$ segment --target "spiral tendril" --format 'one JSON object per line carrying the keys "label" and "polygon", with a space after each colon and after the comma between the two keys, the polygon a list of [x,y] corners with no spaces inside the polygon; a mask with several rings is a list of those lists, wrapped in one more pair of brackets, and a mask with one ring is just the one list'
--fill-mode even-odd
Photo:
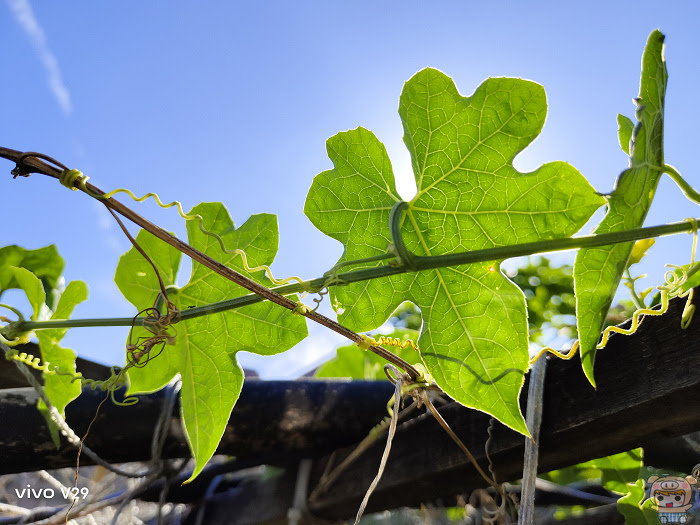
{"label": "spiral tendril", "polygon": [[362,341],[355,344],[364,350],[368,350],[372,346],[380,346],[384,345],[398,347],[404,349],[410,345],[414,350],[419,351],[419,349],[414,341],[410,338],[403,341],[399,337],[394,338],[388,337],[382,335],[377,339],[367,335],[361,334]]}
{"label": "spiral tendril", "polygon": [[280,279],[275,278],[268,265],[249,266],[247,255],[243,250],[238,249],[230,250],[226,248],[223,238],[219,235],[206,229],[204,225],[203,217],[198,214],[186,214],[180,202],[175,200],[167,204],[163,203],[158,194],[151,192],[139,197],[129,190],[124,188],[118,188],[102,195],[98,195],[91,192],[86,185],[88,178],[78,170],[63,170],[59,180],[63,185],[73,190],[78,189],[74,187],[76,180],[81,188],[90,195],[101,200],[106,200],[118,194],[123,193],[127,195],[136,202],[143,202],[149,198],[153,198],[160,208],[167,209],[175,206],[179,214],[185,221],[197,220],[202,233],[215,239],[224,253],[240,256],[245,270],[249,273],[264,271],[271,282],[277,286],[295,282],[301,285],[305,291],[312,293],[318,291],[310,286],[308,282],[296,276]]}
{"label": "spiral tendril", "polygon": [[[660,316],[667,312],[670,297],[687,298],[681,317],[681,329],[687,329],[694,314],[695,306],[692,302],[694,291],[693,287],[683,292],[682,289],[688,278],[688,272],[682,267],[670,264],[664,265],[672,269],[665,272],[664,279],[665,283],[656,287],[660,294],[660,309],[643,308],[636,310],[632,316],[630,328],[623,328],[616,326],[609,326],[604,329],[600,342],[596,346],[597,350],[605,348],[612,333],[617,333],[630,336],[636,332],[644,316]],[[529,363],[531,367],[544,353],[549,353],[561,359],[568,360],[574,357],[580,347],[580,343],[577,339],[566,353],[561,352],[548,347],[542,347]],[[690,233],[693,235],[690,269],[694,267],[698,236],[698,223],[693,217],[686,219],[693,227]]]}
{"label": "spiral tendril", "polygon": [[71,378],[71,383],[77,381],[81,381],[81,386],[93,390],[109,391],[114,403],[121,406],[127,406],[132,405],[137,402],[137,398],[133,397],[128,397],[121,401],[117,401],[114,397],[114,392],[126,385],[127,380],[123,373],[125,370],[118,367],[111,367],[110,372],[110,378],[101,381],[85,378],[80,372],[64,371],[60,370],[58,366],[51,366],[50,362],[40,360],[42,359],[26,352],[19,352],[14,348],[5,354],[7,359],[16,361],[43,373],[43,375],[57,375]]}

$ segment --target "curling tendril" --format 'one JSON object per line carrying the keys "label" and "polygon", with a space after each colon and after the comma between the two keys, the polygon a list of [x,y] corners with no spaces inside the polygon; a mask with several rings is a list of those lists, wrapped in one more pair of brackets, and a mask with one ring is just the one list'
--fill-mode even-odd
{"label": "curling tendril", "polygon": [[300,277],[294,276],[284,279],[276,279],[268,265],[261,265],[253,267],[249,266],[246,253],[239,249],[230,250],[226,248],[222,237],[215,233],[205,229],[202,216],[197,214],[190,215],[185,213],[180,202],[176,201],[167,204],[163,203],[156,193],[150,192],[139,198],[130,190],[123,188],[116,189],[102,195],[95,194],[88,190],[86,186],[88,178],[78,170],[63,170],[59,180],[63,185],[73,190],[78,189],[73,186],[76,181],[83,190],[90,195],[101,200],[105,200],[123,192],[136,202],[143,202],[151,196],[161,208],[167,209],[176,206],[180,216],[186,221],[197,220],[202,233],[217,240],[223,252],[241,257],[245,271],[252,273],[264,271],[272,283],[277,286],[283,285],[295,281],[303,287],[308,292],[313,293],[317,291]]}
{"label": "curling tendril", "polygon": [[404,349],[410,345],[414,350],[419,351],[419,349],[412,339],[407,339],[403,342],[399,337],[395,338],[387,337],[382,335],[377,339],[367,335],[361,334],[362,341],[356,343],[362,350],[368,350],[372,346],[380,346],[384,345],[397,347]]}
{"label": "curling tendril", "polygon": [[56,366],[52,366],[48,361],[42,361],[39,357],[12,349],[6,355],[7,360],[14,360],[43,373],[45,375],[56,375],[70,377],[72,383],[76,381],[80,381],[82,387],[86,387],[94,390],[109,391],[112,400],[116,405],[127,406],[132,405],[137,402],[137,398],[133,397],[129,397],[120,402],[114,398],[114,392],[126,385],[127,381],[123,373],[124,369],[120,369],[117,367],[112,367],[110,371],[110,376],[108,379],[101,381],[86,378],[80,373],[68,371],[62,371]]}
{"label": "curling tendril", "polygon": [[[665,285],[656,286],[660,293],[660,309],[645,308],[636,310],[632,316],[630,328],[621,328],[617,326],[607,326],[603,332],[601,340],[596,347],[597,351],[606,347],[611,333],[617,333],[630,336],[636,332],[644,316],[660,316],[667,312],[670,297],[687,298],[681,318],[681,329],[687,329],[692,319],[696,307],[692,303],[694,288],[682,292],[682,287],[688,279],[688,273],[684,268],[674,265],[668,264],[665,266],[673,269],[666,272],[664,277]],[[545,353],[550,353],[561,359],[568,360],[574,357],[580,347],[580,343],[577,339],[566,353],[555,350],[549,347],[543,347],[530,361],[530,367]],[[693,237],[690,268],[694,268],[698,234],[698,222],[693,218],[688,218],[687,221],[691,223],[692,227],[691,233]]]}

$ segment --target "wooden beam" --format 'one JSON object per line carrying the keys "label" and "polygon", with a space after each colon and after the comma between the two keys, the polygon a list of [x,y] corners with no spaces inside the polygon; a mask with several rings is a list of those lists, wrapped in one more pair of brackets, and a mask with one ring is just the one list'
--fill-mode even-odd
{"label": "wooden beam", "polygon": [[[660,441],[700,429],[700,323],[697,318],[686,331],[679,327],[684,300],[673,300],[667,314],[659,317],[647,317],[633,336],[613,335],[606,349],[598,352],[595,369],[598,387],[594,390],[582,373],[580,360],[549,359],[544,395],[544,411],[541,434],[539,471],[544,472],[634,448],[650,441]],[[366,512],[407,506],[412,506],[457,494],[465,494],[485,484],[464,455],[431,417],[424,414],[403,424],[397,432],[383,478],[370,500]],[[309,502],[309,508],[315,514],[328,519],[346,519],[354,516],[367,488],[376,474],[385,443],[379,442],[345,472],[330,489]],[[490,417],[484,414],[453,404],[439,410],[485,469],[488,464],[484,451]],[[516,480],[521,477],[524,440],[522,436],[499,424],[495,428],[490,451],[499,482]],[[325,458],[315,466],[315,481],[319,478],[329,459]],[[353,447],[348,447],[333,458],[336,463],[349,454]],[[527,383],[520,402],[525,410]],[[689,473],[695,459],[690,459],[684,471]]]}
{"label": "wooden beam", "polygon": [[[597,391],[592,388],[581,371],[579,360],[565,361],[551,359],[548,364],[540,449],[540,472],[550,470],[656,442],[700,429],[700,354],[700,320],[695,320],[687,331],[679,328],[684,301],[672,301],[668,314],[646,318],[634,336],[613,335],[607,348],[598,353],[596,365]],[[393,389],[387,382],[334,382],[312,381],[280,382],[247,381],[223,438],[219,452],[271,464],[304,457],[318,458],[312,477],[311,491],[334,450],[338,451],[333,460],[337,463],[385,414],[385,404]],[[469,492],[484,484],[458,448],[429,415],[423,414],[399,426],[384,477],[369,503],[368,512],[418,504]],[[54,450],[43,420],[33,407],[36,397],[26,390],[0,391],[0,445],[3,451],[2,473],[74,465],[75,451],[70,447]],[[162,405],[162,392],[144,397],[133,407],[104,406],[86,443],[111,462],[147,460],[153,426]],[[326,519],[342,519],[352,517],[376,472],[383,447],[381,441],[353,464],[328,491],[308,502],[312,512]],[[439,410],[485,468],[484,448],[490,417],[454,404]],[[524,437],[497,424],[490,451],[499,481],[516,480],[521,476]],[[68,407],[68,421],[80,435],[94,415],[102,394],[90,392]],[[188,454],[177,416],[170,421],[171,436],[165,448],[165,458]],[[691,458],[686,467],[678,469],[689,473],[696,458]]]}
{"label": "wooden beam", "polygon": [[[246,380],[217,452],[240,457],[260,457],[259,462],[275,463],[301,457],[317,457],[362,439],[385,413],[387,400],[391,397],[394,388],[387,382],[313,381],[272,381]],[[46,422],[36,408],[37,396],[31,388],[0,390],[0,448],[2,455],[0,474],[75,466],[76,448],[66,443],[57,451],[51,440]],[[154,428],[168,389],[145,396],[139,396],[139,402],[131,406],[117,406],[108,401],[102,406],[85,443],[106,460],[115,463],[148,460]],[[82,436],[95,415],[99,404],[106,397],[104,392],[87,390],[66,409],[67,421],[78,435]],[[163,458],[190,456],[177,407],[169,423],[170,434],[163,451]],[[84,453],[80,464],[91,464]]]}

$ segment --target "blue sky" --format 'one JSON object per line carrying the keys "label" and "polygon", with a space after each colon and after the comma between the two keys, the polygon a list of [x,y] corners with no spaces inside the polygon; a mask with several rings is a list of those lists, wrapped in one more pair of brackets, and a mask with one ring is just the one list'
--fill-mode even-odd
{"label": "blue sky", "polygon": [[[634,115],[633,97],[637,95],[642,51],[649,33],[657,27],[665,33],[669,82],[666,106],[666,158],[696,187],[696,90],[700,82],[699,3],[678,1],[662,9],[657,2],[523,2],[516,4],[457,1],[351,2],[107,2],[76,1],[68,3],[8,0],[0,4],[0,47],[4,52],[0,145],[14,149],[41,151],[83,171],[103,191],[125,186],[138,194],[156,190],[164,200],[181,200],[186,210],[202,201],[224,201],[238,226],[254,213],[271,212],[279,216],[280,247],[273,269],[277,276],[317,277],[333,265],[342,252],[341,246],[315,229],[302,213],[306,193],[315,174],[330,168],[324,140],[338,132],[364,125],[385,143],[405,197],[412,196],[411,171],[397,109],[402,84],[420,69],[430,65],[453,77],[462,95],[470,95],[486,77],[509,76],[530,79],[545,86],[550,109],[542,135],[516,159],[516,168],[527,172],[548,161],[565,160],[580,170],[600,192],[608,192],[627,161],[616,140],[616,114]],[[2,243],[34,248],[55,242],[66,261],[65,278],[87,281],[91,298],[75,310],[75,317],[133,316],[133,312],[112,281],[119,256],[131,246],[100,204],[43,176],[11,180],[7,161],[1,191]],[[310,327],[313,336],[285,355],[272,358],[242,357],[242,364],[258,369],[264,377],[295,377],[343,342],[321,328]],[[122,363],[125,329],[74,329],[63,342],[83,356],[110,364]],[[659,241],[644,264],[647,287],[663,282],[664,263],[689,263],[690,237],[684,235]],[[654,225],[700,215],[670,181],[663,180],[646,224]],[[184,238],[184,227],[174,211],[134,203],[135,210]],[[574,260],[572,252],[556,260]],[[16,294],[2,298],[20,302]]]}

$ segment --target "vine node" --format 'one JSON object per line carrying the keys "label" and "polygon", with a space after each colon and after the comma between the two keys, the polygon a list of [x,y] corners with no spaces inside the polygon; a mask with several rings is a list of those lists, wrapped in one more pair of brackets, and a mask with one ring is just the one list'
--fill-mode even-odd
{"label": "vine node", "polygon": [[418,262],[419,257],[412,253],[406,246],[402,237],[400,229],[403,218],[405,213],[409,205],[406,201],[398,201],[391,209],[389,218],[390,228],[390,234],[392,245],[389,249],[396,255],[396,265],[400,266],[412,271],[416,271],[420,269]]}

